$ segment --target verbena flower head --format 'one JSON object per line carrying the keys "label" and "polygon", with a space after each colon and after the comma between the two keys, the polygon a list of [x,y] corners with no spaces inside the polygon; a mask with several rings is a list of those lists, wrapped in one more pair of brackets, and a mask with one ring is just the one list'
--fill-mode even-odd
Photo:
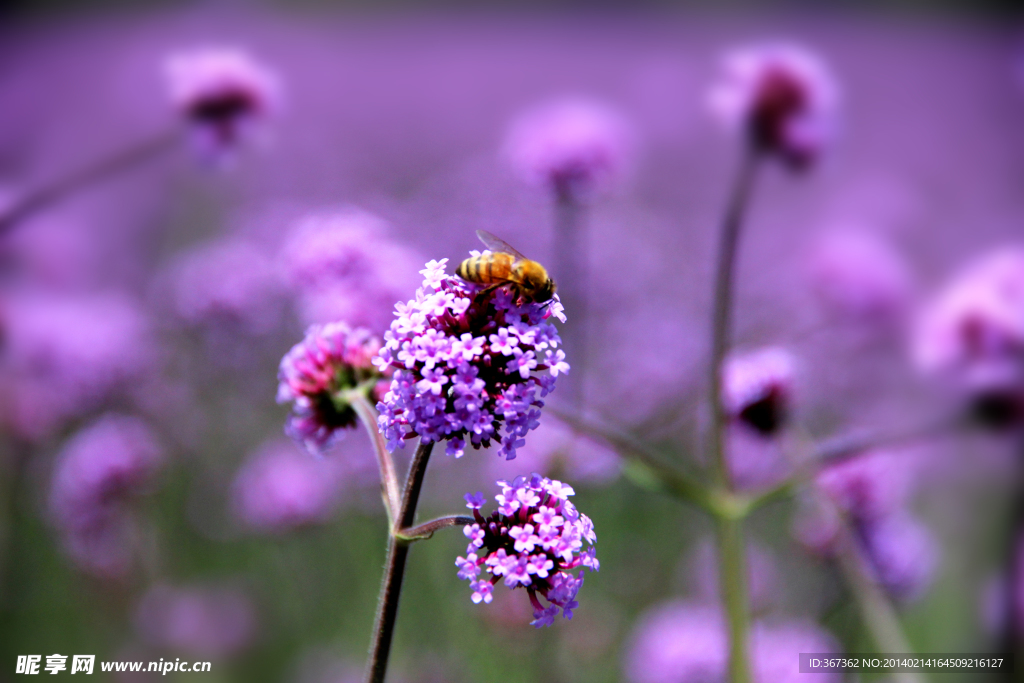
{"label": "verbena flower head", "polygon": [[336,460],[312,458],[288,441],[267,444],[247,459],[236,475],[232,489],[232,506],[235,516],[247,527],[257,532],[280,533],[301,527],[327,521],[339,503],[342,475]]}
{"label": "verbena flower head", "polygon": [[200,142],[214,152],[229,150],[237,146],[245,135],[279,110],[281,103],[280,85],[276,76],[242,50],[230,48],[201,48],[170,55],[165,64],[165,68],[171,102],[201,138]]}
{"label": "verbena flower head", "polygon": [[940,555],[937,542],[928,527],[907,513],[901,512],[874,521],[861,527],[859,533],[868,559],[878,581],[894,599],[911,602],[922,596],[931,584],[939,563]]}
{"label": "verbena flower head", "polygon": [[489,290],[445,273],[447,259],[426,263],[423,284],[412,301],[396,305],[396,317],[385,337],[385,344],[374,362],[382,371],[394,370],[390,388],[379,406],[379,426],[391,450],[418,436],[424,444],[448,439],[447,453],[460,458],[467,444],[477,449],[499,442],[498,455],[512,460],[528,432],[538,427],[544,397],[554,390],[557,377],[569,370],[557,331],[548,316],[565,319],[557,297],[544,305],[526,301],[519,306],[504,286]]}
{"label": "verbena flower head", "polygon": [[151,646],[198,657],[221,659],[238,654],[253,642],[257,630],[256,611],[249,596],[239,589],[229,585],[196,585],[176,586],[158,583],[142,597],[136,611],[136,625],[144,641]]}
{"label": "verbena flower head", "polygon": [[1001,249],[971,264],[922,312],[915,329],[913,353],[917,365],[923,372],[951,379],[968,395],[976,416],[997,427],[1024,422],[1024,247]]}
{"label": "verbena flower head", "polygon": [[[498,509],[486,518],[479,512],[486,501],[482,494],[466,495],[467,505],[473,512],[475,523],[465,526],[464,533],[470,541],[465,556],[456,560],[459,578],[470,581],[473,603],[491,602],[493,586],[502,580],[510,589],[525,587],[534,611],[533,627],[550,626],[560,610],[565,618],[572,619],[572,610],[578,606],[576,597],[584,579],[583,568],[598,572],[599,566],[594,545],[596,538],[592,522],[586,515],[579,513],[568,499],[574,492],[571,486],[534,474],[530,477],[518,477],[513,482],[499,481],[502,491],[496,497]],[[539,600],[543,596],[550,604],[546,606]]]}
{"label": "verbena flower head", "polygon": [[810,285],[828,313],[849,319],[867,322],[890,322],[907,311],[911,297],[911,278],[905,263],[888,243],[868,232],[845,229],[830,232],[820,237],[808,254],[807,269]]}
{"label": "verbena flower head", "polygon": [[281,264],[284,276],[294,290],[300,317],[306,324],[323,323],[341,320],[374,330],[384,330],[390,322],[395,301],[406,299],[416,288],[416,268],[422,261],[408,248],[388,238],[388,226],[382,219],[367,212],[351,208],[303,217],[291,226],[282,248]]}
{"label": "verbena flower head", "polygon": [[794,168],[803,168],[813,163],[834,134],[836,110],[839,98],[838,87],[829,70],[816,55],[802,47],[786,43],[773,43],[742,48],[729,53],[724,57],[722,80],[711,90],[709,102],[714,114],[728,127],[745,135],[750,143],[762,151],[776,155]]}
{"label": "verbena flower head", "polygon": [[326,325],[314,325],[309,328],[304,339],[293,347],[282,359],[278,374],[279,383],[277,394],[278,403],[293,403],[292,412],[285,431],[312,452],[319,453],[327,449],[350,428],[355,426],[358,417],[345,392],[358,389],[373,392],[382,376],[373,366],[372,360],[380,348],[380,341],[368,331],[362,328],[352,329],[346,323],[339,322]]}
{"label": "verbena flower head", "polygon": [[50,515],[62,537],[65,549],[74,562],[89,573],[116,578],[123,575],[131,568],[134,539],[134,528],[127,505],[130,499],[147,490],[163,460],[162,450],[148,427],[136,418],[110,413],[73,436],[58,455],[49,494]]}
{"label": "verbena flower head", "polygon": [[753,352],[728,358],[723,369],[723,401],[725,409],[730,417],[765,436],[775,435],[788,418],[794,390],[795,361],[789,352],[780,348],[770,347]]}
{"label": "verbena flower head", "polygon": [[525,182],[549,188],[559,193],[578,198],[609,188],[623,177],[631,161],[634,143],[632,129],[616,111],[602,104],[582,99],[565,99],[539,106],[526,112],[512,125],[505,143],[505,155],[515,170]]}

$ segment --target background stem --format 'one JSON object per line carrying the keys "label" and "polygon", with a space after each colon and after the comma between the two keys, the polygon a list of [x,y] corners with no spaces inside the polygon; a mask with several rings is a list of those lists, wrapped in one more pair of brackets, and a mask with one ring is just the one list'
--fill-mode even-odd
{"label": "background stem", "polygon": [[396,529],[411,527],[415,520],[416,508],[429,460],[434,444],[421,442],[411,463],[404,490],[401,510],[395,527],[389,530],[390,534],[389,546],[384,577],[374,628],[374,639],[366,679],[367,683],[384,683],[393,634],[397,618],[397,612],[406,562],[409,550],[409,541],[400,539],[395,533]]}
{"label": "background stem", "polygon": [[727,612],[729,639],[729,678],[732,683],[748,683],[752,681],[749,663],[749,622],[746,554],[741,520],[735,519],[719,518],[717,526],[722,597]]}
{"label": "background stem", "polygon": [[711,354],[709,365],[709,396],[712,419],[709,448],[714,476],[719,486],[728,487],[730,479],[724,451],[726,417],[722,399],[722,381],[721,370],[730,345],[735,264],[744,215],[752,190],[760,156],[752,146],[745,154],[740,166],[721,227],[716,270],[713,306]]}
{"label": "background stem", "polygon": [[4,234],[20,222],[51,205],[80,190],[137,166],[159,156],[178,144],[181,133],[176,129],[170,132],[166,132],[118,151],[88,166],[65,175],[26,193],[0,214],[0,235]]}

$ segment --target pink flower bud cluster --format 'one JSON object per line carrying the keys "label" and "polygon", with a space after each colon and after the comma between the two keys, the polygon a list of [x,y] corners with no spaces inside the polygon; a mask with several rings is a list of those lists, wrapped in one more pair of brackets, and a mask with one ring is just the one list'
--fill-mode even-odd
{"label": "pink flower bud cluster", "polygon": [[288,434],[314,452],[323,452],[336,442],[348,428],[355,426],[358,416],[343,392],[360,387],[373,391],[377,387],[369,385],[382,377],[373,367],[372,360],[380,348],[380,341],[363,328],[353,329],[343,322],[324,325],[314,325],[309,328],[304,339],[293,347],[282,359],[279,370],[278,403],[293,403],[293,409],[286,428]]}

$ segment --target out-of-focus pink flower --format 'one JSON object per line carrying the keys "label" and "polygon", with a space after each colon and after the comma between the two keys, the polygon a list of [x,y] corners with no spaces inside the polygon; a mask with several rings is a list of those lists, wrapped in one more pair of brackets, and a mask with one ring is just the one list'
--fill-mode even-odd
{"label": "out-of-focus pink flower", "polygon": [[968,266],[919,316],[914,336],[913,357],[923,372],[951,377],[970,398],[976,415],[990,424],[1001,426],[1020,423],[1024,416],[1024,247],[1009,247],[994,252]]}
{"label": "out-of-focus pink flower", "polygon": [[823,149],[831,140],[835,132],[839,90],[833,76],[817,55],[800,46],[787,43],[771,43],[737,49],[727,54],[722,61],[722,78],[712,89],[709,96],[709,104],[714,114],[729,128],[742,134],[759,150],[776,155],[795,168],[804,168],[816,161]]}
{"label": "out-of-focus pink flower", "polygon": [[66,551],[79,566],[90,573],[110,577],[123,576],[131,567],[134,539],[134,527],[127,505],[129,499],[146,491],[163,460],[162,452],[150,430],[139,419],[109,413],[73,436],[58,455],[49,492],[50,516],[61,535]]}
{"label": "out-of-focus pink flower", "polygon": [[[711,605],[676,600],[654,607],[641,617],[632,635],[624,661],[625,678],[632,683],[719,683],[726,680],[728,643],[725,622],[718,608]],[[799,656],[800,652],[835,653],[840,651],[836,642],[828,633],[807,622],[799,621],[756,624],[751,635],[751,666],[756,680],[786,683],[804,680],[799,673]],[[839,674],[819,674],[823,681],[831,683],[841,680]]]}
{"label": "out-of-focus pink flower", "polygon": [[7,394],[9,405],[5,412],[9,427],[25,438],[39,438],[53,430],[65,419],[94,407],[114,392],[139,379],[156,365],[159,357],[150,334],[149,322],[133,300],[119,293],[64,296],[36,292],[14,295],[0,309],[4,345],[0,349],[0,374],[3,378],[1,391]]}
{"label": "out-of-focus pink flower", "polygon": [[795,368],[794,358],[788,351],[774,346],[749,353],[728,358],[723,369],[723,401],[725,409],[731,418],[765,436],[775,435],[787,420],[793,396]]}
{"label": "out-of-focus pink flower", "polygon": [[172,104],[189,123],[197,134],[203,149],[217,154],[234,148],[260,124],[279,110],[281,105],[281,89],[277,77],[243,51],[235,48],[214,47],[195,49],[171,55],[165,64],[169,93]]}
{"label": "out-of-focus pink flower", "polygon": [[327,521],[336,508],[340,499],[341,473],[336,460],[314,458],[287,442],[273,442],[262,447],[248,458],[236,475],[232,490],[232,508],[236,517],[252,530],[270,533],[286,532],[295,528]]}
{"label": "out-of-focus pink flower", "polygon": [[917,475],[917,461],[912,453],[878,450],[867,453],[824,468],[817,476],[817,483],[845,513],[858,520],[872,520],[891,515],[901,509],[907,502],[913,490],[913,485]]}
{"label": "out-of-focus pink flower", "polygon": [[581,198],[593,193],[606,190],[622,179],[632,162],[635,142],[633,130],[620,114],[606,105],[584,99],[564,99],[538,106],[525,112],[511,126],[504,147],[504,155],[524,182],[549,188],[560,194]]}
{"label": "out-of-focus pink flower", "polygon": [[[527,470],[549,476],[562,476],[573,481],[598,485],[608,483],[617,478],[620,471],[620,460],[616,453],[603,444],[574,433],[572,429],[553,418],[539,424],[528,442],[517,450],[517,457],[514,465],[516,470]],[[513,463],[500,459],[493,459],[487,464],[492,479],[508,478],[512,473]]]}
{"label": "out-of-focus pink flower", "polygon": [[312,452],[319,453],[329,448],[341,437],[346,429],[355,426],[358,415],[343,391],[361,388],[369,392],[371,400],[377,400],[376,383],[384,378],[373,365],[372,360],[381,348],[381,341],[362,328],[352,329],[342,322],[325,325],[314,325],[309,328],[304,339],[293,347],[282,359],[278,374],[279,384],[277,394],[277,403],[293,403],[293,410],[286,427],[286,432]]}
{"label": "out-of-focus pink flower", "polygon": [[150,646],[185,655],[213,659],[228,658],[244,650],[253,640],[256,634],[256,611],[247,595],[237,588],[221,586],[174,586],[159,584],[149,590],[140,601],[136,613],[136,626],[141,636]]}
{"label": "out-of-focus pink flower", "polygon": [[827,313],[837,317],[866,322],[890,322],[907,312],[912,292],[911,278],[906,264],[889,244],[869,232],[849,230],[836,230],[820,237],[808,253],[806,266],[809,283]]}
{"label": "out-of-focus pink flower", "polygon": [[278,270],[270,258],[254,245],[238,240],[225,240],[220,242],[203,245],[184,255],[173,269],[174,305],[176,314],[185,322],[192,325],[228,326],[256,335],[264,334],[275,328],[281,319],[283,286]]}
{"label": "out-of-focus pink flower", "polygon": [[282,249],[282,264],[285,277],[296,293],[300,317],[308,324],[333,322],[339,320],[376,330],[387,329],[395,303],[407,299],[417,287],[416,272],[421,261],[413,251],[390,240],[386,223],[376,216],[356,209],[348,209],[332,213],[308,216],[292,226]]}
{"label": "out-of-focus pink flower", "polygon": [[923,370],[934,371],[1009,357],[1020,360],[1024,351],[1024,247],[1003,248],[973,263],[955,278],[922,314],[915,339],[915,358]]}

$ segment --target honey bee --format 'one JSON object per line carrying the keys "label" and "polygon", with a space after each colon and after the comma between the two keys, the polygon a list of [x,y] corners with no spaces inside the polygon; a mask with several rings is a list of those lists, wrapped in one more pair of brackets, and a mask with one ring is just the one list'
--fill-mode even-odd
{"label": "honey bee", "polygon": [[469,282],[486,285],[488,290],[500,286],[507,286],[520,303],[527,301],[543,304],[551,300],[557,287],[542,265],[525,257],[502,240],[484,230],[477,230],[478,236],[490,252],[465,259],[456,270],[457,275]]}

